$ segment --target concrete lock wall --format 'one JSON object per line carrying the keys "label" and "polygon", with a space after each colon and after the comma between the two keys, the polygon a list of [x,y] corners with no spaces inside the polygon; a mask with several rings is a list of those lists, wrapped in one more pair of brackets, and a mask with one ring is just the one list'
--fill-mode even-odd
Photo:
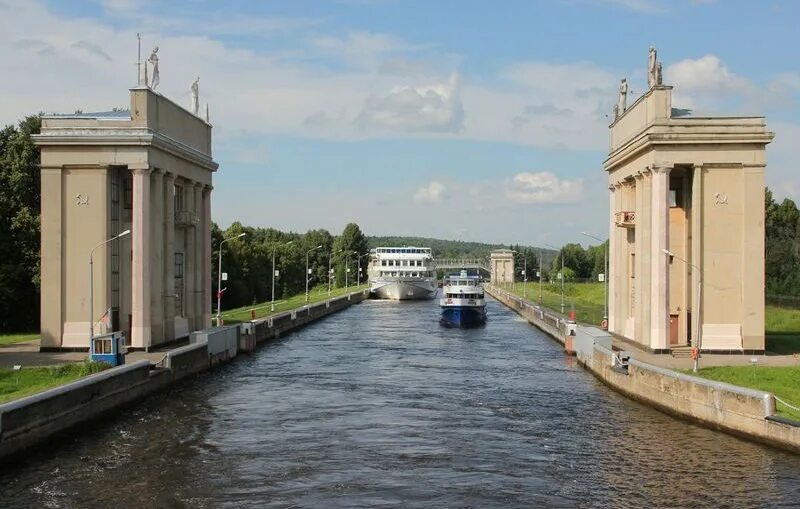
{"label": "concrete lock wall", "polygon": [[0,459],[47,438],[78,423],[95,417],[113,407],[135,400],[150,392],[153,384],[148,383],[150,379],[150,362],[146,360],[109,369],[65,385],[7,403],[0,405]]}
{"label": "concrete lock wall", "polygon": [[[699,378],[632,359],[627,360],[627,368],[614,367],[613,356],[627,357],[627,352],[613,352],[611,336],[596,327],[578,327],[571,345],[579,363],[610,387],[631,398],[675,416],[752,440],[758,441],[800,453],[800,426],[775,420],[775,397],[769,393]],[[496,287],[487,288],[487,292],[525,318],[532,324],[564,344],[564,318],[533,305]]]}
{"label": "concrete lock wall", "polygon": [[207,369],[209,365],[208,345],[205,342],[192,344],[169,351],[166,355],[164,365],[172,374],[174,380],[178,380],[185,377]]}
{"label": "concrete lock wall", "polygon": [[[0,462],[78,424],[99,416],[108,411],[146,396],[179,380],[208,369],[215,364],[235,357],[239,344],[240,327],[236,325],[209,329],[192,334],[190,345],[170,350],[161,362],[154,366],[147,360],[112,368],[102,372],[56,388],[0,405]],[[260,341],[272,338],[362,301],[370,295],[367,290],[299,310],[291,311],[271,318],[249,323]],[[165,369],[158,367],[161,363]]]}

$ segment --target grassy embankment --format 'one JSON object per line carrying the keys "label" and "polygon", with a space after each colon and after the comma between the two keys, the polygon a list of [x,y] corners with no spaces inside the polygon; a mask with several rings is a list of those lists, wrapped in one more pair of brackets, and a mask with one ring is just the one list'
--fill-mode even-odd
{"label": "grassy embankment", "polygon": [[16,399],[46,390],[73,381],[91,374],[99,372],[110,367],[109,364],[85,361],[81,363],[53,366],[23,367],[19,372],[9,368],[0,368],[0,403]]}
{"label": "grassy embankment", "polygon": [[6,333],[0,334],[0,346],[13,344],[23,342],[35,340],[39,338],[39,333],[35,332],[31,332],[27,333]]}
{"label": "grassy embankment", "polygon": [[[255,310],[257,319],[268,317],[269,315],[303,307],[306,304],[305,299],[305,293],[301,293],[284,300],[276,301],[274,313],[271,310],[271,306],[269,301],[263,302],[248,306],[225,311],[221,314],[226,325],[251,320],[251,310]],[[327,285],[319,286],[309,290],[309,304],[312,304],[328,300]],[[352,285],[348,288],[333,288],[331,292],[331,298],[339,297],[358,290],[363,290],[369,287],[366,283],[357,287]]]}
{"label": "grassy embankment", "polygon": [[[756,366],[732,366],[701,368],[698,374],[704,378],[765,391],[773,393],[778,397],[796,407],[800,407],[800,365],[786,367]],[[800,421],[800,411],[794,410],[777,401],[776,406],[778,415]],[[687,374],[693,374],[689,370]]]}

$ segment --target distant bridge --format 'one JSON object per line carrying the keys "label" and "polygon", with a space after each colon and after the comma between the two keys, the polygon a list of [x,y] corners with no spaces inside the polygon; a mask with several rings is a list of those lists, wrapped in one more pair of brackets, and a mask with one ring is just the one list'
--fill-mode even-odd
{"label": "distant bridge", "polygon": [[436,259],[435,264],[437,269],[448,270],[475,269],[482,270],[488,273],[490,272],[487,259],[475,258],[469,258],[467,259]]}

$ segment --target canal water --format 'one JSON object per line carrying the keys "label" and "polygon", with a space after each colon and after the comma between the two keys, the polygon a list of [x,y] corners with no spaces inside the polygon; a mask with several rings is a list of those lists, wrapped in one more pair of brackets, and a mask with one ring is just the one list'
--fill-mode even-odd
{"label": "canal water", "polygon": [[0,507],[274,507],[278,508],[387,507],[797,507],[800,503],[800,458],[681,422],[626,399],[606,388],[562,353],[560,346],[492,299],[487,326],[471,330],[440,328],[435,302],[367,301],[305,328],[216,371],[204,374],[108,419],[83,426],[78,434],[62,439],[0,474]]}

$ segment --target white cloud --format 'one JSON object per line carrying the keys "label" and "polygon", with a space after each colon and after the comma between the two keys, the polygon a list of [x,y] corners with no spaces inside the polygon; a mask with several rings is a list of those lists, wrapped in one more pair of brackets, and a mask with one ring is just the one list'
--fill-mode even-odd
{"label": "white cloud", "polygon": [[413,132],[418,131],[456,133],[464,128],[464,111],[459,95],[459,82],[458,75],[454,74],[448,83],[440,83],[416,87],[408,86],[394,87],[387,95],[374,95],[368,98],[356,121],[361,128],[387,128]]}
{"label": "white cloud", "polygon": [[541,172],[524,172],[516,174],[512,179],[506,181],[506,196],[513,201],[523,203],[573,203],[578,201],[582,198],[583,190],[583,179],[569,180],[562,180],[550,172],[545,171]]}
{"label": "white cloud", "polygon": [[629,9],[637,12],[646,13],[663,13],[667,11],[664,6],[651,0],[606,0],[609,2]]}
{"label": "white cloud", "polygon": [[749,81],[732,73],[724,63],[716,55],[710,54],[697,59],[685,59],[668,66],[665,71],[665,82],[684,92],[689,93],[697,92],[702,93],[718,93],[722,91],[728,91],[745,92],[751,90],[752,86]]}
{"label": "white cloud", "polygon": [[428,183],[427,185],[420,188],[416,191],[413,197],[413,201],[416,203],[427,204],[440,203],[445,196],[446,187],[443,183],[434,180]]}

